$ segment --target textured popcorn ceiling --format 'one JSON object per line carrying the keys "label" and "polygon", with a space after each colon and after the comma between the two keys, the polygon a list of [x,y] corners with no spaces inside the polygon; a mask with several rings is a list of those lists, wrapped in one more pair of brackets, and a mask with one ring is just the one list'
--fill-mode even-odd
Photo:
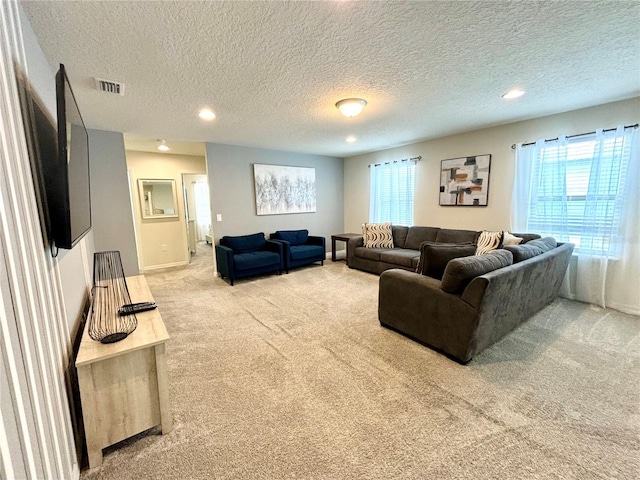
{"label": "textured popcorn ceiling", "polygon": [[[21,2],[53,70],[60,62],[66,65],[85,123],[91,128],[124,132],[128,141],[140,146],[161,137],[169,142],[211,142],[345,157],[456,133],[572,110],[640,95],[640,5],[639,1],[579,2],[440,1],[407,2],[395,1],[241,2],[141,1]],[[356,96],[369,101],[361,116],[347,119],[334,106],[339,99]],[[126,87],[124,98],[95,90],[93,77],[122,82]],[[528,93],[516,101],[505,101],[500,96],[515,85]],[[207,105],[218,115],[212,123],[201,122],[196,112]],[[344,140],[351,134],[358,138],[352,145]]]}

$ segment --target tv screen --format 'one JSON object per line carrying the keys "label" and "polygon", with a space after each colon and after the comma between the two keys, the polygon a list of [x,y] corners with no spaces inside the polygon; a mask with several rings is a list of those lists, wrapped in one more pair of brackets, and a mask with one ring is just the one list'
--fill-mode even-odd
{"label": "tv screen", "polygon": [[91,214],[88,134],[66,73],[64,65],[60,64],[60,68],[56,76],[57,117],[58,123],[58,164],[44,175],[50,179],[45,179],[50,220],[55,247],[70,249],[91,229]]}

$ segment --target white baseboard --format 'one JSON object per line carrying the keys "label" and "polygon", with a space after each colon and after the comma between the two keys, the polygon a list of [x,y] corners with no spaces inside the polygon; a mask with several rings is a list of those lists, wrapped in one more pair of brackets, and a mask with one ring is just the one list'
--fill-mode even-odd
{"label": "white baseboard", "polygon": [[180,266],[184,266],[188,265],[188,261],[179,261],[181,262],[177,262],[166,264],[156,265],[142,268],[142,272],[162,269]]}
{"label": "white baseboard", "polygon": [[[341,249],[343,250],[336,250],[336,256],[337,258],[344,254],[344,258],[346,258],[346,249]],[[327,260],[331,260],[332,256],[332,252],[327,252],[325,257]]]}
{"label": "white baseboard", "polygon": [[613,309],[620,311],[624,313],[640,316],[640,309],[634,306],[615,302],[613,303],[608,303],[607,306]]}
{"label": "white baseboard", "polygon": [[[624,313],[640,316],[640,310],[636,306],[624,304],[616,302],[606,302],[606,308],[614,309]],[[558,295],[570,300],[581,301],[576,299],[576,295],[572,294]],[[591,304],[598,308],[603,308],[598,305]],[[583,303],[590,304],[587,302],[581,302]]]}

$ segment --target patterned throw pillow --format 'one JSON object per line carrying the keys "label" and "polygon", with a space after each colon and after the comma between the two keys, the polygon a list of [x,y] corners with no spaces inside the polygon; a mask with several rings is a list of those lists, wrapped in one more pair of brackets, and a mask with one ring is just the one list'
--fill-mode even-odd
{"label": "patterned throw pillow", "polygon": [[391,224],[391,222],[384,222],[386,223],[376,224],[369,223],[363,224],[363,234],[364,246],[367,248],[394,248]]}
{"label": "patterned throw pillow", "polygon": [[488,231],[482,231],[479,237],[476,251],[475,255],[482,255],[497,249],[501,247],[503,241],[504,233],[503,231],[492,232]]}

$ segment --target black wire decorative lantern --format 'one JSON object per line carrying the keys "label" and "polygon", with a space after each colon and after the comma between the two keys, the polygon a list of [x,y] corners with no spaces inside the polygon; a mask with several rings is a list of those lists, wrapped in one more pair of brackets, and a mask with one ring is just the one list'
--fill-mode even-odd
{"label": "black wire decorative lantern", "polygon": [[122,306],[131,304],[130,294],[127,287],[119,251],[104,251],[94,253],[94,265],[93,296],[91,316],[89,322],[88,335],[94,340],[103,343],[114,343],[122,340],[135,330],[137,326],[137,319],[134,313],[122,314]]}

